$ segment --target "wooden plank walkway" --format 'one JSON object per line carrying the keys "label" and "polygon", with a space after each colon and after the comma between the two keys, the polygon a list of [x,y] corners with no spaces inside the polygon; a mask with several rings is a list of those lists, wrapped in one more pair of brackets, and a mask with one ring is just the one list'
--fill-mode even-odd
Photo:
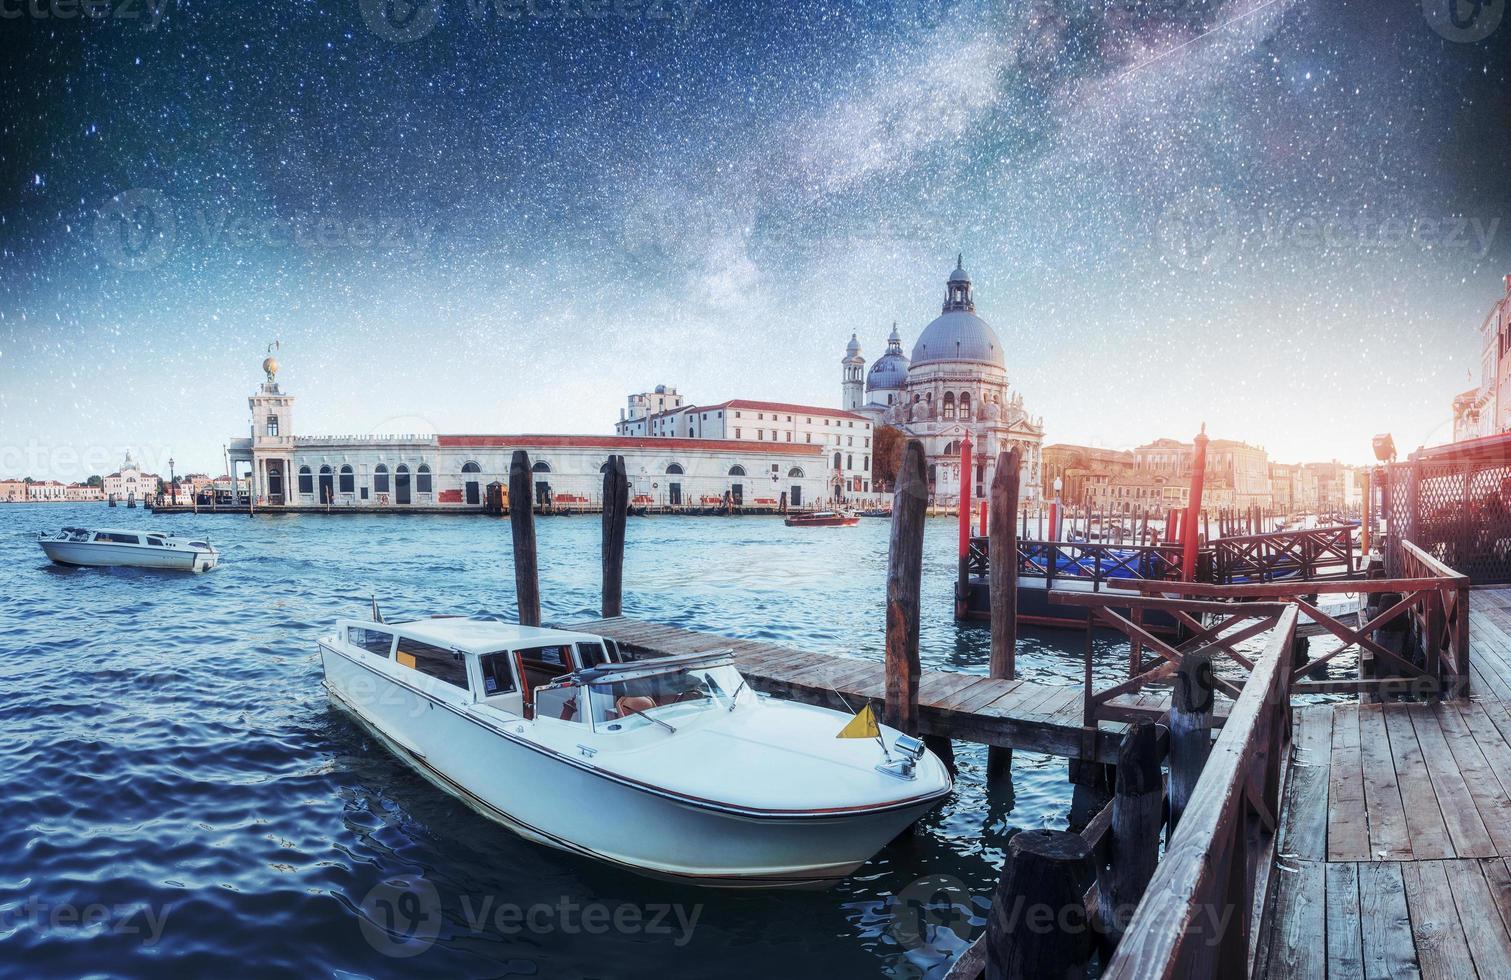
{"label": "wooden plank walkway", "polygon": [[[1083,685],[1050,684],[1021,679],[1003,680],[958,672],[924,670],[919,677],[920,726],[923,733],[1071,758],[1087,758],[1115,764],[1119,741],[1127,726],[1122,721],[1100,723],[1094,741],[1082,727]],[[574,623],[569,627],[610,637],[635,654],[663,655],[732,648],[738,667],[754,689],[784,698],[836,708],[859,707],[864,699],[882,701],[886,690],[881,661],[803,651],[766,642],[735,639],[621,617]],[[1169,709],[1169,693],[1145,694],[1120,697],[1109,703],[1132,717],[1161,718]],[[1220,700],[1215,712],[1220,724],[1232,702]]]}
{"label": "wooden plank walkway", "polygon": [[1276,882],[1267,933],[1261,939],[1255,974],[1273,977],[1338,977],[1511,978],[1511,590],[1474,590],[1471,599],[1471,697],[1467,700],[1433,703],[1343,704],[1296,707],[1292,762],[1281,813]]}

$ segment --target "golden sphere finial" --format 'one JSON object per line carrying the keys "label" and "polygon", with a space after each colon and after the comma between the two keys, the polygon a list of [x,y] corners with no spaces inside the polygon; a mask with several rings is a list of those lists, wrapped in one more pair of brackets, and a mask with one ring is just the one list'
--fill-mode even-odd
{"label": "golden sphere finial", "polygon": [[269,383],[274,382],[276,374],[279,368],[278,360],[270,356],[262,361],[262,367],[266,374]]}

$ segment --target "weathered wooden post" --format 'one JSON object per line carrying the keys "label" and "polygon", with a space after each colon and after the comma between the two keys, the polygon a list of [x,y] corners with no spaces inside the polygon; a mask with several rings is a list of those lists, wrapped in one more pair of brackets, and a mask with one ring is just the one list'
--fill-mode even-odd
{"label": "weathered wooden post", "polygon": [[907,442],[899,470],[894,498],[889,548],[885,666],[886,671],[884,720],[887,725],[912,735],[918,734],[919,634],[920,592],[925,514],[928,498],[925,455],[922,443],[914,438]]}
{"label": "weathered wooden post", "polygon": [[1113,803],[1109,871],[1105,876],[1103,892],[1105,900],[1101,916],[1114,946],[1120,940],[1155,871],[1158,860],[1163,804],[1163,788],[1158,750],[1158,728],[1153,722],[1137,722],[1124,736],[1120,746]]}
{"label": "weathered wooden post", "polygon": [[1201,774],[1210,751],[1215,688],[1211,653],[1206,651],[1196,651],[1184,655],[1175,677],[1169,731],[1170,808],[1170,832],[1174,831]]}
{"label": "weathered wooden post", "polygon": [[531,497],[532,470],[527,452],[523,450],[514,450],[510,466],[510,514],[513,545],[518,613],[520,625],[539,626],[541,621],[536,538]]}
{"label": "weathered wooden post", "polygon": [[960,492],[957,509],[958,531],[958,577],[956,587],[956,603],[955,618],[962,621],[967,617],[969,602],[969,552],[971,519],[970,508],[972,497],[972,443],[968,430],[961,443],[960,454]]}
{"label": "weathered wooden post", "polygon": [[622,578],[628,505],[628,483],[624,456],[611,454],[604,472],[602,498],[602,598],[601,615],[605,618],[622,616]]}
{"label": "weathered wooden post", "polygon": [[[1014,517],[1017,513],[1021,473],[1021,448],[1014,447],[998,454],[991,490],[989,514],[989,585],[991,640],[989,677],[1013,680],[1016,675],[1015,666],[1018,553]],[[1012,749],[992,746],[988,752],[988,779],[1011,773]]]}
{"label": "weathered wooden post", "polygon": [[1084,888],[1095,872],[1089,846],[1079,834],[1049,830],[1024,830],[1010,839],[1001,877],[994,891],[987,932],[987,980],[1039,980],[1043,978],[1084,978],[1092,956],[1094,935],[1084,901]]}
{"label": "weathered wooden post", "polygon": [[1361,506],[1361,527],[1360,548],[1361,564],[1367,564],[1371,550],[1372,543],[1373,503],[1372,498],[1371,471],[1366,468],[1361,474],[1362,487]]}

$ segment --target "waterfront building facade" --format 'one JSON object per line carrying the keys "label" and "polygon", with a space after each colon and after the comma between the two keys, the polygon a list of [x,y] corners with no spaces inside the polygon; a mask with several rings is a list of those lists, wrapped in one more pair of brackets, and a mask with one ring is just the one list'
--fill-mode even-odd
{"label": "waterfront building facade", "polygon": [[123,501],[130,499],[143,500],[156,493],[161,478],[157,475],[143,472],[128,450],[120,470],[103,477],[103,492],[106,497],[113,496],[118,500]]}
{"label": "waterfront building facade", "polygon": [[616,426],[616,435],[629,438],[715,440],[822,447],[825,457],[828,495],[838,499],[872,492],[872,421],[863,415],[838,409],[779,402],[736,399],[708,405],[681,405],[649,415],[633,417],[637,401],[644,395],[630,395],[630,409]]}
{"label": "waterfront building facade", "polygon": [[524,448],[531,457],[535,504],[558,508],[594,508],[601,500],[602,474],[610,455],[624,455],[633,501],[636,505],[693,508],[732,505],[749,508],[812,507],[828,496],[829,446],[818,441],[747,437],[743,415],[730,420],[728,436],[687,438],[649,435],[501,435],[309,436],[298,434],[293,425],[294,396],[282,391],[276,379],[279,364],[270,357],[262,364],[267,379],[249,399],[250,434],[227,444],[227,457],[233,467],[250,469],[254,497],[260,507],[403,508],[445,510],[482,509],[490,483],[508,484],[512,451]]}
{"label": "waterfront building facade", "polygon": [[[1208,444],[1206,456],[1206,487],[1215,490],[1224,486],[1232,492],[1231,506],[1243,509],[1254,506],[1268,507],[1272,505],[1269,459],[1265,450],[1238,440],[1212,439]],[[1134,448],[1135,472],[1166,477],[1173,480],[1183,479],[1189,483],[1192,471],[1193,443],[1167,438],[1162,438]]]}
{"label": "waterfront building facade", "polygon": [[1504,278],[1504,293],[1492,306],[1480,324],[1479,381],[1475,386],[1455,396],[1452,403],[1452,437],[1455,442],[1511,431],[1511,274]]}
{"label": "waterfront building facade", "polygon": [[1131,475],[1136,469],[1133,452],[1061,443],[1043,447],[1042,452],[1043,469],[1041,491],[1048,500],[1055,496],[1054,481],[1058,478],[1062,483],[1060,493],[1063,500],[1083,500],[1091,478],[1104,475],[1110,477]]}
{"label": "waterfront building facade", "polygon": [[0,479],[0,502],[24,502],[27,498],[27,483],[21,479]]}
{"label": "waterfront building facade", "polygon": [[934,497],[938,502],[958,500],[961,483],[960,455],[962,439],[969,433],[973,446],[973,495],[984,498],[994,476],[997,453],[1017,446],[1021,452],[1020,498],[1026,506],[1041,499],[1043,419],[1028,415],[1021,394],[1011,390],[1006,371],[1004,346],[993,329],[977,312],[972,281],[959,260],[957,265],[947,281],[941,313],[921,331],[909,357],[902,352],[902,338],[895,324],[883,354],[864,372],[865,402],[861,404],[860,381],[864,360],[858,339],[853,334],[842,359],[841,404],[877,424],[890,426],[923,443]]}

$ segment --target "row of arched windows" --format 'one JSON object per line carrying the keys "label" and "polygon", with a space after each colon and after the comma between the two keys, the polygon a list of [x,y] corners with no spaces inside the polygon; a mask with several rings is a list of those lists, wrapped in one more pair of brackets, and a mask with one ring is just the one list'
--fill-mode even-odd
{"label": "row of arched windows", "polygon": [[[961,391],[958,396],[953,392],[946,391],[942,398],[940,415],[941,419],[955,419],[968,420],[972,419],[972,399],[969,391]],[[922,401],[926,403],[933,403],[932,392],[922,393],[915,392],[913,398],[914,404]],[[987,395],[984,401],[991,401],[992,397]]]}
{"label": "row of arched windows", "polygon": [[[355,494],[355,473],[351,464],[343,464],[335,472],[330,465],[322,465],[318,472],[322,488],[334,487],[336,493]],[[433,487],[431,468],[425,464],[420,464],[414,473],[416,493],[431,493]],[[298,493],[308,495],[315,495],[315,473],[308,465],[298,468]],[[390,474],[386,464],[378,464],[373,470],[373,488],[376,493],[390,493]],[[393,476],[400,482],[408,484],[411,471],[406,464],[398,464]]]}

